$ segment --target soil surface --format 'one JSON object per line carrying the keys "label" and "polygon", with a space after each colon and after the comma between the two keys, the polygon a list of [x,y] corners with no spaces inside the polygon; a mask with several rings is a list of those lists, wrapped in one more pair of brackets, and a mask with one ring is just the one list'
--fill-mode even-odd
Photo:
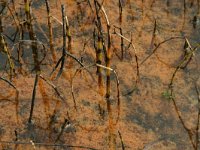
{"label": "soil surface", "polygon": [[[29,39],[28,30],[23,23],[26,19],[24,11],[24,1],[7,2],[5,9],[1,1],[1,14],[3,29],[3,35],[15,66],[15,72],[11,81],[15,88],[3,80],[0,80],[0,149],[39,149],[43,150],[50,149],[109,149],[109,116],[106,105],[106,69],[103,69],[104,90],[103,95],[99,94],[98,81],[96,70],[96,57],[93,34],[95,28],[96,14],[93,0],[49,0],[52,21],[55,56],[51,52],[49,46],[49,38],[46,6],[43,0],[33,0],[31,4],[33,21],[32,22],[38,43],[37,44],[41,69],[40,74],[43,78],[39,77],[36,91],[32,122],[28,122],[30,113],[34,84],[36,76],[32,51],[32,45],[36,44]],[[111,66],[117,73],[119,84],[119,98],[116,77],[112,70],[111,75],[111,95],[110,99],[112,108],[114,134],[116,139],[116,149],[123,149],[122,140],[125,149],[136,150],[189,150],[193,149],[188,133],[179,118],[173,102],[170,98],[169,85],[175,71],[186,54],[187,39],[192,49],[197,48],[188,64],[178,70],[174,79],[173,88],[176,105],[186,127],[191,131],[195,131],[198,119],[198,100],[199,96],[195,89],[200,86],[199,74],[200,70],[200,53],[198,48],[200,40],[200,25],[199,6],[195,0],[186,0],[185,7],[183,1],[177,0],[121,0],[122,8],[122,22],[119,21],[119,0],[104,0],[103,6],[110,22],[111,30],[111,49],[112,53]],[[56,79],[60,66],[52,73],[58,60],[62,55],[63,40],[61,4],[65,5],[66,13],[72,38],[72,48],[71,53],[84,64],[84,69],[73,59],[67,56],[62,74]],[[0,73],[3,78],[9,80],[9,64],[6,53],[2,50],[0,54]],[[105,44],[107,47],[107,33],[105,15],[100,12],[105,40]],[[124,38],[124,51],[122,60],[121,38],[116,32],[120,34],[120,29],[114,27],[121,27]],[[24,30],[24,38],[20,40],[19,24]],[[118,98],[120,99],[120,110],[117,105]],[[138,71],[135,54],[138,58]],[[197,133],[190,133],[194,138]],[[21,50],[19,57],[18,55],[20,46]],[[119,121],[115,124],[119,114]],[[101,65],[105,66],[104,60]],[[139,69],[139,77],[137,74]],[[101,113],[104,109],[104,114]]]}

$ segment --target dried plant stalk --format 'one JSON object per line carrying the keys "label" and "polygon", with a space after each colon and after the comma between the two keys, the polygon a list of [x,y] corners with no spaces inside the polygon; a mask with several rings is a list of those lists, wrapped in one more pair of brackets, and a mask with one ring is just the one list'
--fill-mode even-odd
{"label": "dried plant stalk", "polygon": [[[116,148],[116,124],[114,124],[113,119],[113,114],[112,110],[110,97],[111,95],[111,82],[110,80],[111,70],[113,71],[111,68],[110,70],[111,64],[111,40],[110,27],[110,23],[108,19],[108,17],[103,6],[103,5],[98,4],[104,15],[106,20],[107,28],[107,37],[108,43],[107,43],[106,60],[106,92],[106,98],[107,108],[109,120],[108,126],[109,134],[109,149],[111,150],[115,150]],[[98,66],[102,68],[102,65],[97,63],[97,67]],[[118,108],[118,116],[120,111],[119,108],[118,106]]]}
{"label": "dried plant stalk", "polygon": [[122,24],[122,13],[123,11],[122,6],[122,2],[123,1],[119,0],[119,23]]}
{"label": "dried plant stalk", "polygon": [[[98,32],[97,30],[98,34],[97,32],[98,39],[96,53],[96,63],[101,65],[103,60],[103,37],[102,30],[101,17],[99,15],[100,7],[98,10],[98,2],[95,0],[95,5],[97,20],[97,28]],[[99,87],[99,93],[103,98],[103,81],[102,72],[102,68],[97,66],[98,83]]]}
{"label": "dried plant stalk", "polygon": [[62,16],[63,30],[63,49],[62,47],[63,51],[62,49],[61,65],[59,72],[57,75],[57,78],[62,74],[64,66],[66,53],[66,20],[65,15],[66,17],[65,10],[65,6],[63,5],[61,5]]}
{"label": "dried plant stalk", "polygon": [[[98,45],[96,53],[96,60],[97,58],[96,63],[98,64],[102,64],[103,52],[103,45],[102,40],[99,33],[98,34]],[[104,92],[103,87],[103,80],[102,73],[102,69],[101,67],[97,67],[98,82],[99,88],[99,93],[102,97]]]}
{"label": "dried plant stalk", "polygon": [[199,137],[199,132],[200,118],[200,92],[197,84],[195,84],[195,87],[197,95],[198,99],[197,97],[198,101],[198,108],[197,121],[195,131],[196,129],[196,135],[195,136],[196,140],[195,145],[198,150],[199,143],[199,139],[198,141]]}
{"label": "dried plant stalk", "polygon": [[3,36],[4,35],[0,35],[0,45],[4,48],[2,50],[7,56],[7,57],[9,64],[10,71],[9,74],[9,79],[11,80],[14,73],[14,64],[11,58],[11,55],[8,49],[7,45]]}
{"label": "dried plant stalk", "polygon": [[103,69],[105,69],[113,72],[116,78],[117,84],[117,96],[118,100],[117,104],[118,110],[117,118],[115,124],[114,122],[112,110],[110,99],[110,95],[109,98],[106,94],[107,109],[109,117],[109,127],[108,125],[109,133],[109,149],[114,150],[112,149],[116,149],[116,126],[119,120],[120,112],[120,102],[119,87],[119,81],[116,71],[114,69],[110,68],[107,67],[102,65],[96,64],[96,66],[101,67]]}
{"label": "dried plant stalk", "polygon": [[55,143],[57,143],[63,134],[65,129],[67,125],[68,123],[69,125],[69,120],[67,119],[65,119],[63,124],[62,125],[61,130],[57,137],[55,141]]}
{"label": "dried plant stalk", "polygon": [[34,85],[32,93],[32,97],[31,106],[30,115],[29,116],[28,123],[31,124],[32,122],[33,113],[35,102],[36,90],[38,82],[38,76],[40,75],[36,74],[35,79]]}
{"label": "dried plant stalk", "polygon": [[[103,37],[103,32],[101,19],[100,14],[101,7],[97,0],[94,0],[95,7],[96,13],[96,19],[97,35],[97,45],[96,47],[94,43],[95,48],[96,52],[96,63],[102,65],[103,61],[104,52],[106,48],[105,47]],[[97,67],[97,73],[96,71],[98,78],[98,84],[99,94],[101,97],[101,99],[99,101],[99,109],[101,117],[104,118],[105,110],[104,111],[105,104],[103,96],[104,96],[104,88],[103,81],[102,68],[98,66]],[[95,38],[94,36],[94,40],[95,42]]]}
{"label": "dried plant stalk", "polygon": [[[113,122],[113,117],[111,105],[110,101],[111,85],[110,76],[111,72],[108,68],[106,71],[107,72],[106,74],[107,78],[106,83],[106,95],[107,107],[109,118],[109,129],[110,139],[109,148],[112,150],[116,149],[116,139],[115,130],[115,126]],[[107,22],[107,30],[108,38],[108,42],[106,57],[106,67],[110,68],[111,66],[111,40],[110,29],[110,25],[108,21]]]}
{"label": "dried plant stalk", "polygon": [[56,86],[47,79],[40,74],[39,78],[40,77],[42,79],[49,85],[53,88],[55,92],[61,100],[65,103],[65,99],[62,94],[61,94]]}
{"label": "dried plant stalk", "polygon": [[[65,20],[66,18],[66,35],[68,40],[67,47],[69,53],[72,54],[73,54],[72,45],[72,36],[71,35],[69,23],[67,15],[66,14]],[[72,73],[70,69],[72,68],[73,64],[73,58],[70,58],[68,59],[69,63],[68,67],[69,71],[68,70],[70,77],[71,79],[72,77]]]}
{"label": "dried plant stalk", "polygon": [[2,16],[0,16],[0,44],[1,50],[0,51],[1,51],[6,54],[8,61],[10,70],[9,74],[9,78],[11,81],[14,71],[14,64],[11,58],[11,55],[8,49],[5,39],[3,35],[3,27],[2,20]]}
{"label": "dried plant stalk", "polygon": [[[24,0],[25,9],[26,19],[27,26],[29,34],[30,40],[35,41],[37,41],[36,34],[35,36],[34,28],[32,23],[31,10],[31,0],[29,3],[29,0]],[[36,43],[31,45],[32,46],[32,50],[35,67],[34,69],[38,75],[39,71],[40,73],[40,63],[38,59],[39,55],[38,57],[38,53],[37,42]]]}
{"label": "dried plant stalk", "polygon": [[66,21],[66,35],[68,39],[68,49],[69,53],[73,54],[72,49],[72,39],[70,29],[68,18],[67,16],[65,17]]}
{"label": "dried plant stalk", "polygon": [[[36,73],[35,78],[34,85],[32,93],[31,108],[29,117],[28,122],[30,124],[32,123],[32,119],[34,108],[36,92],[36,88],[38,83],[38,77],[40,73],[41,69],[40,68],[40,63],[38,59],[39,55],[38,54],[37,42],[34,43],[36,44],[31,44],[32,48],[32,52],[34,61],[34,67],[35,67],[34,69]],[[24,6],[26,17],[26,21],[29,34],[30,40],[33,41],[37,41],[36,34],[35,36],[34,28],[32,23],[31,8],[31,1],[27,0],[24,0]]]}
{"label": "dried plant stalk", "polygon": [[52,54],[53,61],[55,62],[56,60],[56,56],[54,47],[53,36],[53,30],[52,26],[51,15],[49,3],[49,0],[45,0],[46,4],[47,13],[48,17],[48,24],[49,34],[49,38],[50,50]]}
{"label": "dried plant stalk", "polygon": [[153,33],[152,32],[152,37],[150,45],[149,52],[151,52],[153,48],[155,43],[154,43],[156,38],[157,24],[157,22],[155,18],[154,24]]}
{"label": "dried plant stalk", "polygon": [[123,150],[125,150],[125,146],[123,141],[122,136],[120,131],[118,131],[119,136],[120,138],[122,149]]}
{"label": "dried plant stalk", "polygon": [[117,33],[114,29],[114,34],[118,35],[119,37],[124,39],[124,40],[128,41],[132,48],[133,48],[134,52],[135,59],[136,63],[137,71],[136,81],[138,84],[138,82],[140,78],[139,66],[137,53],[136,50],[136,49],[133,43],[132,38],[131,39],[131,40],[128,39],[119,33]]}
{"label": "dried plant stalk", "polygon": [[62,55],[58,61],[57,61],[56,65],[53,69],[50,75],[53,74],[53,73],[57,68],[60,64],[61,62],[61,65],[58,73],[56,78],[58,79],[62,73],[63,71],[65,61],[66,51],[66,25],[65,21],[66,23],[65,16],[65,6],[63,5],[61,5],[62,16],[62,20],[63,22],[61,23],[63,28],[63,42]]}
{"label": "dried plant stalk", "polygon": [[123,31],[121,27],[113,26],[118,29],[119,29],[121,37],[120,36],[121,41],[121,45],[120,43],[121,49],[121,59],[123,62],[124,56],[124,52],[125,54],[124,49],[124,44]]}

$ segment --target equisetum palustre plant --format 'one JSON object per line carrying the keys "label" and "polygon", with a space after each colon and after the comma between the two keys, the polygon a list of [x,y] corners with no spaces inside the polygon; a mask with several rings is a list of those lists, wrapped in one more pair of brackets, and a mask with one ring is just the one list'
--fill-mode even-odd
{"label": "equisetum palustre plant", "polygon": [[[153,24],[152,29],[150,45],[147,50],[148,54],[142,58],[141,54],[136,45],[135,34],[131,32],[129,38],[127,35],[125,18],[127,6],[130,10],[128,15],[134,15],[133,1],[128,0],[126,1],[122,0],[116,1],[118,14],[113,14],[116,16],[113,24],[113,18],[110,14],[107,5],[110,4],[108,0],[88,0],[82,1],[74,0],[66,2],[56,0],[55,2],[47,0],[36,2],[44,6],[42,10],[46,12],[46,17],[42,16],[42,20],[45,21],[45,30],[41,27],[42,21],[35,16],[34,12],[38,6],[33,5],[35,1],[29,0],[21,0],[20,2],[13,0],[9,1],[0,1],[0,50],[2,57],[7,61],[2,65],[0,80],[8,85],[15,91],[16,119],[19,124],[19,100],[20,91],[15,82],[18,76],[34,76],[34,83],[32,83],[32,90],[30,104],[29,116],[25,124],[31,134],[33,126],[37,126],[35,121],[37,96],[39,92],[42,98],[48,101],[51,99],[48,93],[48,88],[52,89],[59,100],[56,104],[54,111],[48,114],[48,125],[47,129],[51,130],[55,123],[56,117],[60,110],[58,110],[60,103],[68,109],[70,99],[73,104],[73,111],[67,110],[67,114],[62,122],[51,143],[41,143],[34,140],[34,136],[30,134],[28,142],[19,140],[20,134],[17,130],[14,130],[15,137],[15,141],[4,141],[0,139],[1,148],[4,148],[6,144],[11,144],[15,145],[15,149],[20,149],[20,145],[30,145],[34,150],[38,146],[47,146],[69,148],[92,149],[98,149],[98,147],[92,146],[62,144],[63,136],[67,127],[74,123],[81,128],[87,128],[71,117],[75,114],[80,114],[82,108],[75,89],[79,81],[77,76],[85,76],[89,75],[92,78],[93,82],[91,87],[96,85],[97,89],[97,109],[98,113],[97,117],[99,122],[103,122],[107,132],[106,135],[106,149],[114,150],[120,148],[124,150],[126,147],[123,137],[124,133],[120,131],[118,126],[121,120],[121,99],[120,82],[113,58],[116,52],[114,50],[120,51],[118,61],[122,63],[126,61],[127,53],[129,52],[135,73],[135,84],[134,88],[141,84],[142,66],[154,55],[161,63],[166,64],[157,54],[158,51],[163,45],[176,40],[184,41],[184,55],[175,68],[169,82],[169,87],[164,95],[168,98],[173,105],[178,118],[189,138],[189,140],[194,150],[199,150],[199,133],[200,111],[200,97],[198,84],[194,83],[195,88],[198,99],[198,110],[197,121],[194,129],[189,128],[185,122],[176,101],[174,85],[176,80],[177,73],[187,68],[199,47],[199,44],[192,46],[187,37],[178,35],[169,37],[162,41],[157,41],[157,33],[160,29],[159,19],[155,17],[153,19],[145,13],[145,1],[141,0],[141,12],[142,24],[139,30],[138,36],[142,36],[142,33],[145,28],[145,19],[149,17]],[[82,52],[86,52],[87,47],[93,49],[94,60],[88,66],[87,60],[81,59],[84,57],[78,54],[79,47],[74,44],[76,42],[76,36],[80,36],[84,27],[83,19],[89,14],[88,18],[90,26],[90,32],[92,36],[83,37],[85,41]],[[183,20],[181,26],[180,32],[186,27],[187,19],[188,2],[185,0],[180,4],[183,9]],[[190,7],[197,5],[197,13],[192,21],[194,29],[198,26],[198,18],[200,6],[199,0],[191,0]],[[57,83],[64,81],[70,84],[70,92],[71,99],[64,94]],[[68,3],[72,3],[76,6],[77,20],[73,20],[68,11]],[[6,25],[7,17],[13,22],[12,28],[17,31],[13,34]],[[55,40],[56,35],[55,24],[57,24],[60,31],[59,36],[60,43]],[[166,0],[166,11],[169,15],[172,1]],[[148,3],[151,11],[156,4],[156,1],[154,0]],[[55,10],[51,3],[55,3],[56,10],[60,12],[57,17],[53,15]],[[50,111],[50,101],[45,108],[46,113]],[[47,76],[44,70],[45,64],[50,72]],[[79,27],[75,30],[73,24],[80,26],[81,30],[79,32]],[[28,62],[26,56],[25,51],[29,51]],[[87,12],[81,5],[87,6]],[[78,41],[78,45],[82,45],[82,41]],[[41,35],[45,37],[45,40],[41,39]],[[126,95],[128,95],[134,92],[133,90]],[[92,71],[95,67],[96,72]],[[48,134],[51,136],[53,131]],[[78,86],[87,86],[80,84]],[[28,44],[29,48],[25,48]]]}

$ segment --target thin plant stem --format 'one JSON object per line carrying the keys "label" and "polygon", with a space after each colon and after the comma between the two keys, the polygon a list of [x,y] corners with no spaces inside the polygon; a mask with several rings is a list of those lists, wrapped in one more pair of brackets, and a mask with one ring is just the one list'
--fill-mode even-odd
{"label": "thin plant stem", "polygon": [[61,62],[60,60],[61,64],[60,69],[57,75],[57,78],[59,78],[63,71],[64,66],[65,62],[66,50],[66,19],[65,15],[66,17],[65,9],[65,5],[61,5],[62,17],[63,29],[62,27],[63,31],[63,44],[62,53]]}
{"label": "thin plant stem", "polygon": [[122,15],[123,11],[122,6],[122,2],[123,1],[119,0],[119,23],[122,24]]}
{"label": "thin plant stem", "polygon": [[0,77],[0,79],[4,81],[14,88],[14,89],[18,91],[15,85],[10,81],[3,77]]}
{"label": "thin plant stem", "polygon": [[180,36],[174,36],[176,37],[171,37],[161,42],[153,49],[151,54],[150,54],[144,59],[143,60],[139,65],[141,65],[147,61],[158,49],[161,45],[172,40],[177,39],[184,39],[184,37]]}
{"label": "thin plant stem", "polygon": [[2,17],[0,14],[0,45],[2,49],[2,53],[3,51],[6,55],[8,60],[9,66],[9,71],[10,69],[9,76],[10,81],[11,80],[14,73],[14,64],[11,58],[11,55],[8,49],[7,44],[3,35],[3,26]]}
{"label": "thin plant stem", "polygon": [[132,41],[132,36],[130,41],[129,39],[128,39],[119,33],[114,30],[114,34],[118,35],[119,37],[124,39],[124,40],[128,41],[132,48],[133,48],[134,52],[135,59],[136,63],[137,73],[137,77],[136,82],[138,82],[140,78],[140,74],[139,67],[138,58],[136,49]]}
{"label": "thin plant stem", "polygon": [[51,82],[40,74],[39,77],[43,80],[54,89],[55,92],[62,101],[65,102],[65,98],[63,96],[59,91],[57,87]]}
{"label": "thin plant stem", "polygon": [[53,36],[53,31],[52,24],[51,13],[49,4],[49,0],[45,0],[47,12],[48,18],[48,22],[49,36],[49,40],[50,50],[52,54],[53,61],[57,60],[56,59],[56,56],[54,47]]}
{"label": "thin plant stem", "polygon": [[118,131],[119,136],[120,138],[122,150],[125,150],[125,146],[123,141],[122,136],[120,131]]}
{"label": "thin plant stem", "polygon": [[176,68],[172,75],[169,86],[170,95],[169,99],[170,97],[170,100],[172,100],[175,110],[176,113],[183,127],[186,131],[188,135],[193,148],[194,148],[194,150],[198,149],[197,148],[195,142],[193,140],[193,132],[192,134],[191,129],[188,128],[185,123],[182,117],[176,102],[175,98],[173,84],[174,86],[174,80],[177,73],[181,68],[185,62],[187,63],[193,55],[193,54],[197,49],[197,47],[193,48],[192,48],[189,43],[189,47],[191,50],[188,54],[184,56],[184,57],[180,62],[178,66]]}
{"label": "thin plant stem", "polygon": [[35,80],[33,89],[32,94],[31,106],[30,115],[28,121],[29,124],[33,123],[32,122],[33,113],[34,109],[35,102],[36,90],[38,82],[38,76],[40,75],[36,74],[35,76]]}
{"label": "thin plant stem", "polygon": [[[34,29],[32,22],[31,11],[31,2],[33,1],[25,0],[24,1],[24,6],[26,17],[26,22],[29,32],[28,30],[29,34],[30,40],[35,41],[37,41],[37,38],[35,34]],[[36,74],[41,71],[40,66],[40,62],[39,64],[38,57],[39,57],[38,52],[37,43],[31,45],[32,47],[33,58],[34,60],[35,66],[34,70],[36,71]]]}
{"label": "thin plant stem", "polygon": [[152,37],[149,50],[151,53],[151,51],[153,48],[155,43],[154,43],[156,38],[157,24],[156,18],[154,22],[154,27],[152,35]]}
{"label": "thin plant stem", "polygon": [[199,143],[199,132],[200,118],[200,94],[199,89],[197,84],[195,84],[195,87],[198,98],[197,97],[198,101],[198,112],[197,117],[196,130],[196,150],[198,149]]}
{"label": "thin plant stem", "polygon": [[64,132],[65,128],[67,125],[68,123],[69,125],[69,120],[67,119],[65,119],[63,124],[62,125],[61,130],[57,137],[55,141],[56,144],[61,137]]}

